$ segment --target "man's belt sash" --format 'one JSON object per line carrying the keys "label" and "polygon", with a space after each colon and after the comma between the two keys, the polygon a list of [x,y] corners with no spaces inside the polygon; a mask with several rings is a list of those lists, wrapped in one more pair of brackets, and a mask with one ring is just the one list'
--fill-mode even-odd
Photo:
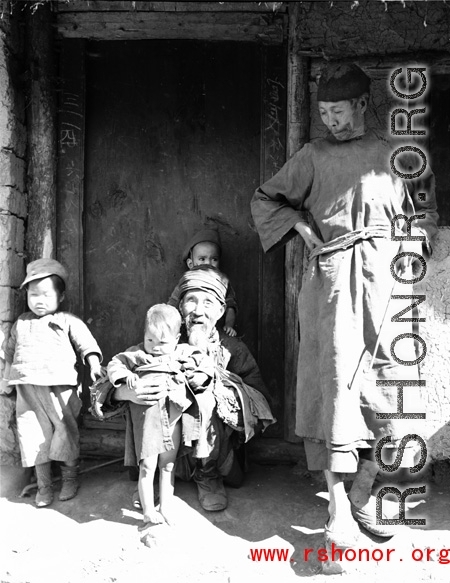
{"label": "man's belt sash", "polygon": [[311,252],[309,258],[312,259],[320,255],[346,249],[353,246],[360,241],[375,238],[391,238],[391,226],[378,226],[376,227],[367,227],[363,229],[353,231],[344,235],[338,237],[329,242],[323,244],[314,248]]}

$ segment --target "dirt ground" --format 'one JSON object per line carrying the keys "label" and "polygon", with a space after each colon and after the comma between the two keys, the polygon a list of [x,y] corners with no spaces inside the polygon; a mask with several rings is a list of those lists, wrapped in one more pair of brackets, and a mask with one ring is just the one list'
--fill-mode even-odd
{"label": "dirt ground", "polygon": [[[320,562],[318,552],[323,546],[323,526],[327,519],[327,502],[321,475],[308,473],[303,462],[294,465],[265,465],[251,464],[244,485],[239,489],[229,489],[229,506],[225,511],[213,513],[204,512],[198,503],[195,483],[177,482],[175,491],[178,510],[177,525],[160,530],[158,547],[151,550],[140,543],[137,527],[142,515],[132,507],[131,496],[136,486],[120,463],[85,473],[77,498],[66,502],[55,501],[50,508],[36,509],[33,503],[34,495],[22,499],[15,495],[0,499],[1,529],[0,581],[10,583],[78,583],[87,580],[93,583],[129,582],[140,583],[236,583],[293,581],[305,578],[312,582],[330,580],[383,582],[392,581],[397,577],[410,582],[449,581],[450,561],[450,492],[428,483],[424,503],[407,512],[407,518],[426,517],[426,526],[409,528],[388,540],[375,538],[362,531],[358,548],[333,563]],[[286,550],[283,560],[250,560],[258,549]],[[82,462],[84,470],[98,462],[91,460]],[[359,559],[359,549],[368,549],[370,560],[364,551]],[[342,572],[329,576],[323,572]]]}

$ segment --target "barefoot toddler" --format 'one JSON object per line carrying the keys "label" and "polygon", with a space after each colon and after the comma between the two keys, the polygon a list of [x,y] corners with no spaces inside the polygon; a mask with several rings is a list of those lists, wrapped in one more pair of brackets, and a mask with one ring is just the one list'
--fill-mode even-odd
{"label": "barefoot toddler", "polygon": [[[180,337],[181,317],[177,309],[165,304],[157,304],[147,311],[144,335],[144,341],[113,357],[107,368],[110,381],[116,387],[126,383],[129,391],[134,392],[139,386],[156,385],[167,388],[168,396],[161,399],[154,405],[150,406],[138,403],[130,398],[127,420],[127,440],[133,439],[139,471],[139,494],[144,516],[144,525],[172,523],[173,519],[174,466],[181,440],[181,415],[194,402],[193,391],[201,391],[209,384],[214,374],[212,359],[195,347],[178,343]],[[160,504],[159,509],[155,508],[153,484],[157,463],[159,467]]]}

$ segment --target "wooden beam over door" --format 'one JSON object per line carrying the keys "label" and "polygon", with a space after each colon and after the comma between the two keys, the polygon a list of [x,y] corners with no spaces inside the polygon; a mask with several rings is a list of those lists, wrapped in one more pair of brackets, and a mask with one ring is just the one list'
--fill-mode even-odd
{"label": "wooden beam over door", "polygon": [[283,12],[287,12],[287,2],[155,2],[124,0],[69,0],[58,0],[55,4],[57,11],[62,12],[85,12],[108,11],[159,12],[257,12],[262,13]]}
{"label": "wooden beam over door", "polygon": [[286,17],[281,14],[214,12],[138,12],[128,11],[106,12],[61,12],[57,14],[57,31],[60,36],[66,38],[83,38],[97,40],[188,39],[210,41],[230,41],[259,42],[267,44],[282,44],[285,37],[286,25]]}

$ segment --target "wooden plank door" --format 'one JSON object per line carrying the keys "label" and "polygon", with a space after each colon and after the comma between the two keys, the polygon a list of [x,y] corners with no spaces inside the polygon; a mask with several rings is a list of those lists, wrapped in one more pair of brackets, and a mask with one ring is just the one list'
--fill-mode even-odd
{"label": "wooden plank door", "polygon": [[[250,43],[179,41],[86,42],[84,180],[82,250],[83,301],[78,301],[83,316],[101,345],[106,362],[116,353],[141,340],[145,312],[151,304],[166,301],[185,268],[180,255],[186,242],[195,231],[206,226],[219,229],[223,245],[222,270],[228,274],[236,292],[239,308],[237,319],[238,332],[260,363],[266,380],[274,394],[278,418],[283,419],[283,257],[262,258],[258,237],[252,225],[249,202],[258,183],[283,163],[285,98],[276,82],[282,83],[279,70],[275,85],[269,83],[272,67],[284,68],[280,47],[266,48]],[[277,133],[266,126],[275,105],[279,113]],[[67,224],[71,206],[62,200],[59,224]],[[272,430],[272,435],[281,435],[281,423]],[[278,51],[276,59],[266,57],[271,50]],[[67,199],[67,189],[61,188],[61,195]]]}

